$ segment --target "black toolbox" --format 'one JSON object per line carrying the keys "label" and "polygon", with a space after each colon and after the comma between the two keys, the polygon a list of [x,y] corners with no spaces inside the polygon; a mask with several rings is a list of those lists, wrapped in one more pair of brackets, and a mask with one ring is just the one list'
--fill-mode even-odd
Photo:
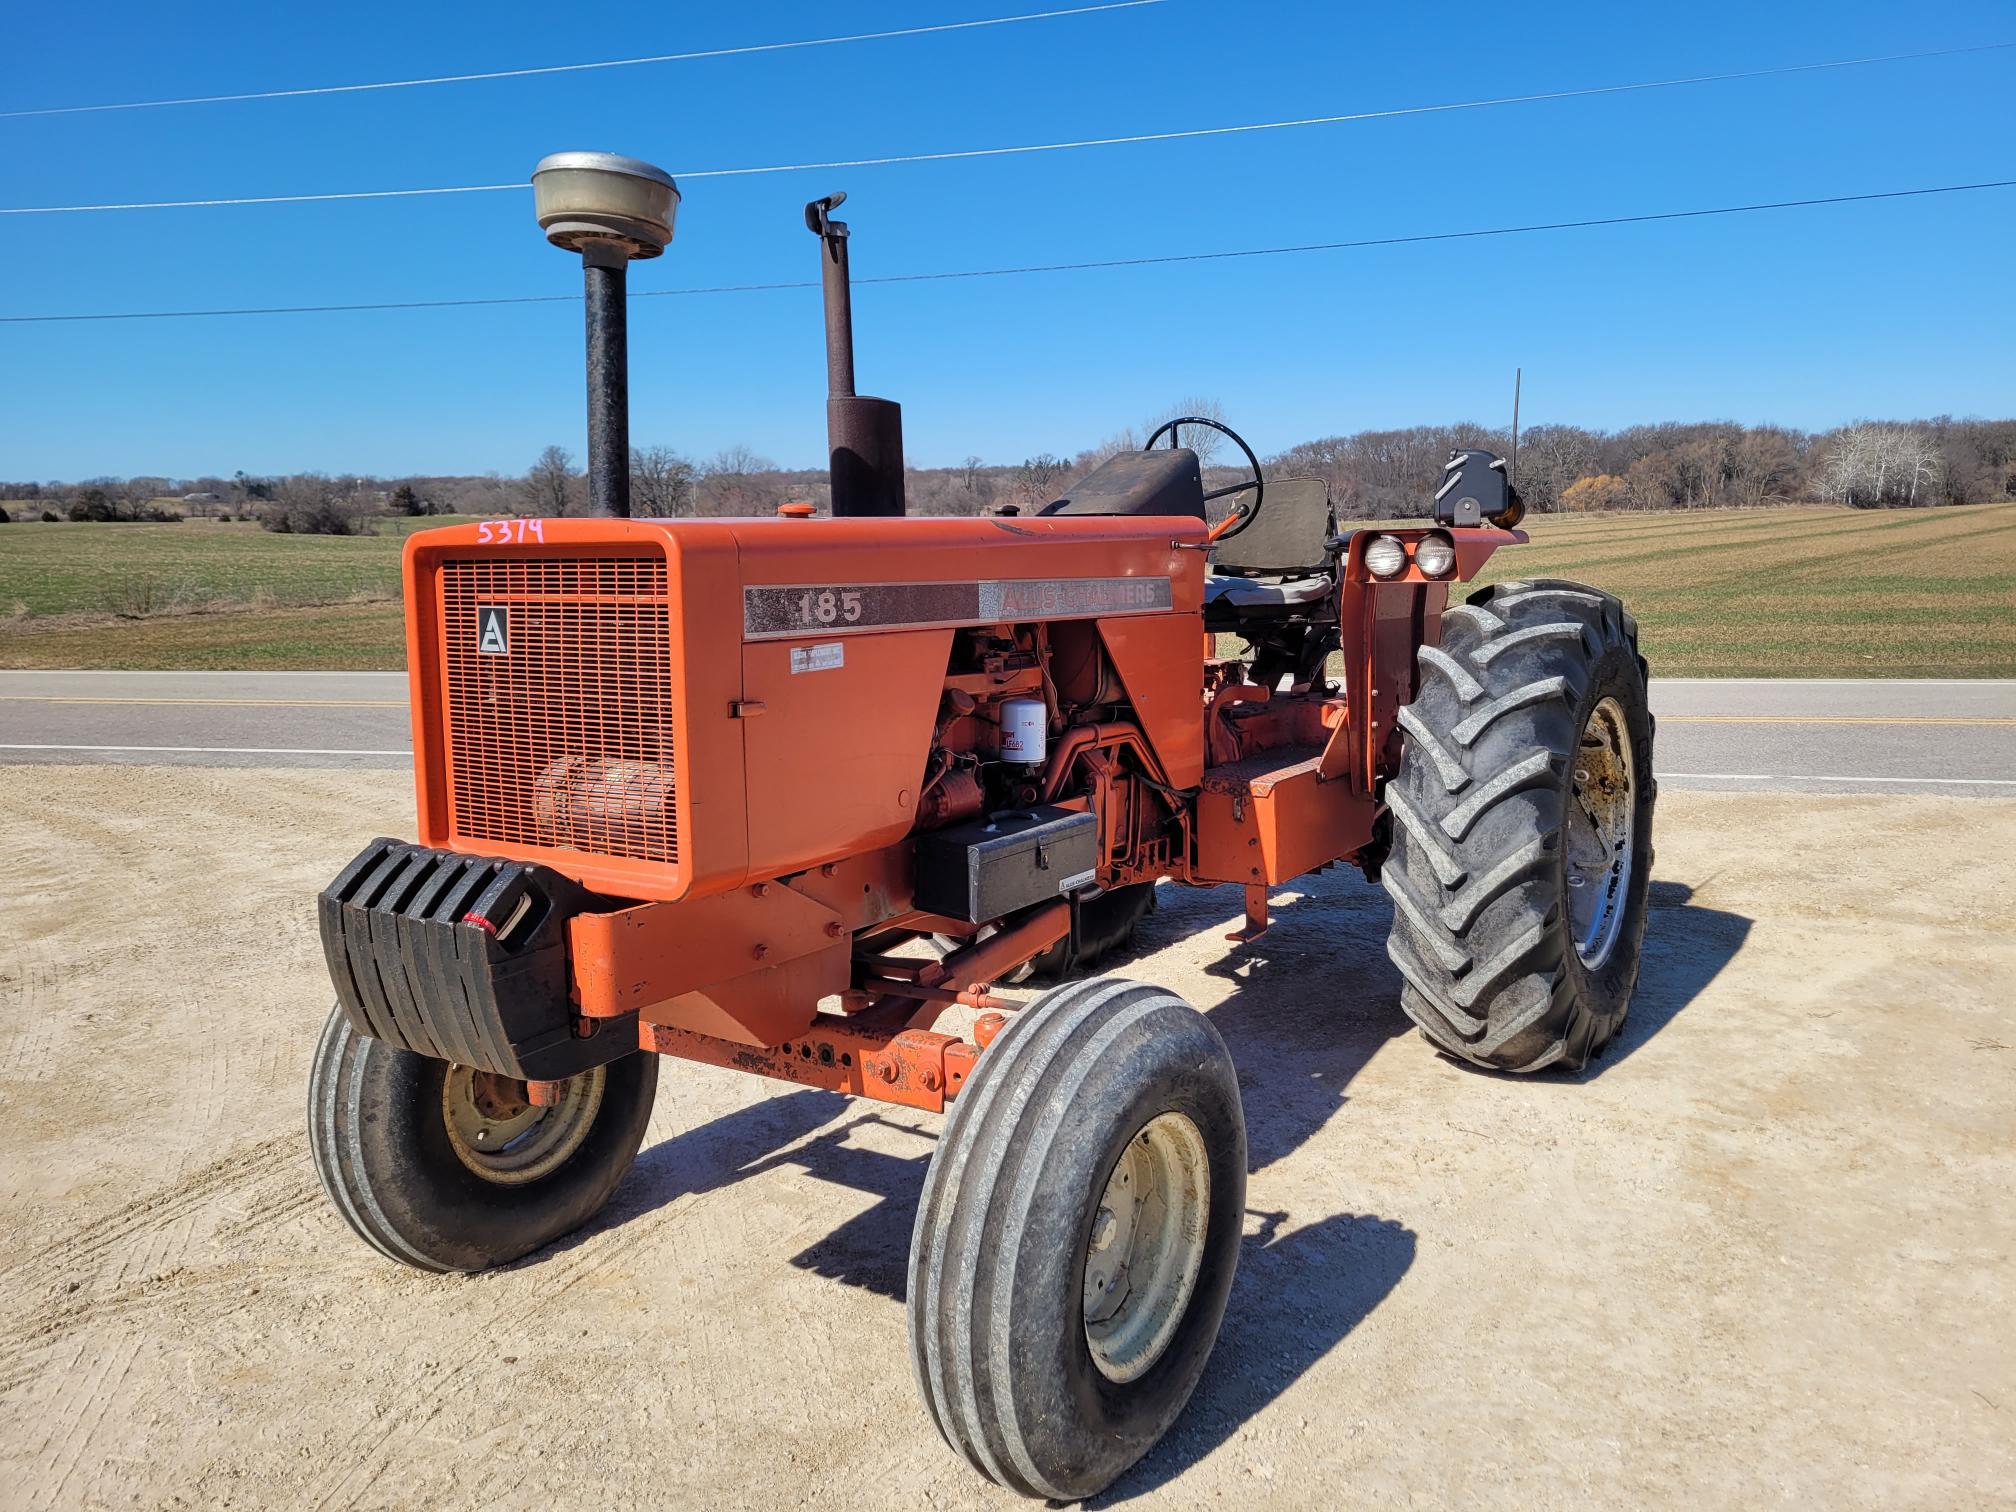
{"label": "black toolbox", "polygon": [[917,908],[978,923],[995,920],[1030,906],[1069,895],[1094,883],[1098,860],[1098,837],[1096,816],[1086,811],[1043,806],[999,812],[972,822],[923,834],[917,842],[914,900]]}

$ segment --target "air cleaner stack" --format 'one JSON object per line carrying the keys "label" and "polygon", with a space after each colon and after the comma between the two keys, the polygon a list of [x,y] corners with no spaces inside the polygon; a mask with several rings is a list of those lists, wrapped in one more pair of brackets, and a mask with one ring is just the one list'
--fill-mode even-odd
{"label": "air cleaner stack", "polygon": [[576,151],[551,154],[540,161],[532,175],[538,221],[552,244],[582,255],[587,348],[589,488],[592,514],[621,517],[630,515],[627,353],[627,263],[659,256],[671,239],[680,194],[671,176],[651,164],[612,153]]}

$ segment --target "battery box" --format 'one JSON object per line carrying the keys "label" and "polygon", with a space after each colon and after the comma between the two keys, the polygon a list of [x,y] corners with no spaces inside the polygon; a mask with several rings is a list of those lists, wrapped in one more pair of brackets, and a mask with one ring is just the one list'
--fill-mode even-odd
{"label": "battery box", "polygon": [[925,834],[916,841],[915,905],[930,912],[979,923],[998,919],[1030,906],[1060,898],[1094,883],[1098,859],[1097,821],[1090,812],[1043,806],[997,812],[982,819]]}

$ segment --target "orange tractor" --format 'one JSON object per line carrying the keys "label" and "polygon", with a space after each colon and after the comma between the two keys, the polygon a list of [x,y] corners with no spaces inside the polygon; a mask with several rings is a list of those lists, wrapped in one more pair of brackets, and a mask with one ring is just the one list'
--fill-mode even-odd
{"label": "orange tractor", "polygon": [[[404,566],[419,838],[372,842],[320,896],[320,926],[339,1001],[314,1057],[310,1138],[327,1193],[351,1227],[390,1258],[432,1270],[477,1271],[513,1260],[590,1220],[640,1147],[664,1055],[948,1114],[920,1199],[906,1289],[911,1349],[923,1397],[944,1439],[992,1480],[1037,1497],[1082,1498],[1112,1482],[1168,1429],[1199,1379],[1225,1310],[1241,1242],[1247,1156],[1237,1077],[1210,1019],[1155,984],[1092,974],[1168,886],[1244,888],[1247,940],[1267,928],[1267,889],[1343,862],[1385,882],[1403,1009],[1445,1055],[1508,1072],[1581,1067],[1622,1022],[1638,970],[1651,851],[1652,725],[1633,621],[1612,596],[1566,581],[1500,583],[1451,608],[1449,590],[1523,535],[1503,464],[1481,451],[1455,455],[1421,526],[1339,531],[1321,482],[1251,476],[1212,491],[1174,423],[1040,510],[978,518],[904,518],[897,407],[853,393],[845,225],[809,206],[826,276],[834,518],[626,519],[622,283],[626,260],[663,247],[677,198],[669,179],[632,160],[566,153],[534,177],[548,236],[585,258],[597,518],[489,521],[415,535]],[[1059,983],[1024,1002],[998,992],[1033,975]]]}

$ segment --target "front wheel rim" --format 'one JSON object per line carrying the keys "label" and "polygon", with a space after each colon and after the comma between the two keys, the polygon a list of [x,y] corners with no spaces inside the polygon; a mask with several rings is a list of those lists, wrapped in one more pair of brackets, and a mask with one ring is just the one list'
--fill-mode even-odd
{"label": "front wheel rim", "polygon": [[1083,1294],[1084,1328],[1091,1359],[1104,1377],[1122,1385],[1143,1375],[1162,1357],[1182,1321],[1202,1266],[1209,1218],[1210,1182],[1208,1155],[1202,1132],[1187,1115],[1171,1112],[1152,1119],[1129,1139],[1110,1175],[1092,1224],[1084,1269]]}
{"label": "front wheel rim", "polygon": [[560,1082],[554,1099],[546,1105],[531,1105],[525,1082],[452,1064],[443,1082],[442,1113],[449,1144],[460,1162],[477,1177],[501,1185],[517,1185],[537,1180],[556,1170],[579,1150],[596,1122],[606,1089],[607,1067],[595,1067]]}
{"label": "front wheel rim", "polygon": [[1638,787],[1631,738],[1623,708],[1613,696],[1598,702],[1584,726],[1574,758],[1564,860],[1570,918],[1577,954],[1585,967],[1598,968],[1608,959],[1621,933],[1634,860]]}

